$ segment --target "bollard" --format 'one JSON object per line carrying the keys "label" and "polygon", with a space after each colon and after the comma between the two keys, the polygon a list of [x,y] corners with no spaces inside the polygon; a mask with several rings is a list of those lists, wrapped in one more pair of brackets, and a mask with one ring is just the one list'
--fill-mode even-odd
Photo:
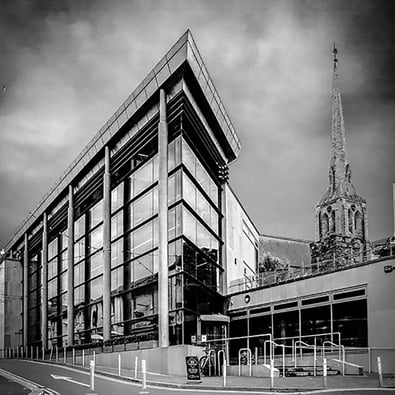
{"label": "bollard", "polygon": [[138,371],[138,356],[135,356],[135,374],[134,378],[137,379]]}
{"label": "bollard", "polygon": [[96,355],[94,350],[93,353],[93,360],[96,364]]}
{"label": "bollard", "polygon": [[255,355],[255,365],[259,364],[258,363],[258,347],[255,347],[255,351],[254,349],[255,353],[254,353]]}
{"label": "bollard", "polygon": [[382,387],[384,386],[383,379],[382,368],[381,357],[378,356],[377,359],[378,374],[379,382],[379,386]]}
{"label": "bollard", "polygon": [[94,392],[95,389],[94,384],[94,380],[95,364],[94,360],[91,360],[90,363],[90,388],[91,392]]}
{"label": "bollard", "polygon": [[121,376],[121,354],[118,354],[118,375]]}
{"label": "bollard", "polygon": [[39,353],[38,346],[36,346],[36,360],[39,360]]}
{"label": "bollard", "polygon": [[327,386],[327,360],[325,357],[323,360],[323,387],[326,388]]}
{"label": "bollard", "polygon": [[270,388],[273,389],[274,387],[274,359],[271,359],[270,362]]}
{"label": "bollard", "polygon": [[146,362],[143,358],[142,363],[142,391],[138,392],[141,393],[149,393],[146,390]]}
{"label": "bollard", "polygon": [[59,361],[58,348],[59,347],[55,346],[56,361],[57,364]]}
{"label": "bollard", "polygon": [[224,357],[223,366],[223,387],[226,387],[226,365],[227,367],[226,363],[226,359]]}
{"label": "bollard", "polygon": [[85,364],[85,353],[83,348],[82,353],[82,365],[84,368]]}
{"label": "bollard", "polygon": [[44,362],[45,358],[45,351],[43,347],[42,349],[42,359]]}
{"label": "bollard", "polygon": [[33,355],[34,350],[32,345],[31,348],[31,352],[30,357],[33,361],[34,357],[34,353]]}
{"label": "bollard", "polygon": [[66,347],[63,347],[63,357],[64,363],[65,365],[67,361],[66,348]]}
{"label": "bollard", "polygon": [[75,350],[73,347],[72,352],[72,365],[75,365]]}

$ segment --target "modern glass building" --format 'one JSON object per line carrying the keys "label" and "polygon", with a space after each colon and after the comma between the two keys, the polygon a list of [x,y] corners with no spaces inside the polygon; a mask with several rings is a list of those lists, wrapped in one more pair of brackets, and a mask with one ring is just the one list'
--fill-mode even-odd
{"label": "modern glass building", "polygon": [[[191,35],[188,30],[154,68],[97,134],[17,231],[6,246],[7,258],[19,258],[23,263],[23,345],[45,347],[82,344],[103,340],[107,342],[119,338],[129,341],[157,341],[160,346],[189,343],[197,333],[198,316],[224,314],[223,274],[224,270],[223,189],[228,163],[236,158],[240,149],[240,142],[201,58]],[[212,331],[222,331],[222,324],[217,328],[210,319]]]}
{"label": "modern glass building", "polygon": [[[183,345],[184,355],[202,341],[230,337],[239,339],[228,341],[228,358],[236,360],[240,347],[257,348],[258,357],[263,355],[264,334],[289,347],[297,340],[314,338],[317,346],[338,336],[344,346],[395,350],[393,335],[395,316],[392,275],[393,255],[373,260],[343,259],[310,262],[310,242],[260,234],[227,182],[229,165],[239,154],[240,142],[191,35],[188,30],[166,54],[77,157],[7,243],[0,264],[0,331],[0,352],[13,347],[51,349],[57,347],[134,344],[161,351],[171,346]],[[173,346],[174,354],[162,352],[164,366],[158,367],[163,373],[184,374],[184,359]],[[325,235],[338,242],[340,235],[328,228]],[[160,358],[152,354],[150,361],[152,367]],[[395,367],[395,351],[387,359]],[[345,129],[332,127],[337,134]]]}

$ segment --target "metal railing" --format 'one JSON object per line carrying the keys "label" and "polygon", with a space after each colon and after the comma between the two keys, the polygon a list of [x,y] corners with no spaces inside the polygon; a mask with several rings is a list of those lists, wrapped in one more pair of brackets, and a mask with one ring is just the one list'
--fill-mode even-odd
{"label": "metal railing", "polygon": [[[237,280],[229,286],[229,294],[250,290],[255,288],[280,284],[295,280],[302,279],[336,271],[341,269],[370,264],[372,260],[366,260],[365,257],[358,259],[354,258],[350,259],[327,260],[315,263],[305,267],[288,269],[287,268],[280,270],[266,271],[253,276],[244,277]],[[390,255],[383,257],[379,257],[373,261],[392,259],[395,257],[395,246],[391,251]]]}

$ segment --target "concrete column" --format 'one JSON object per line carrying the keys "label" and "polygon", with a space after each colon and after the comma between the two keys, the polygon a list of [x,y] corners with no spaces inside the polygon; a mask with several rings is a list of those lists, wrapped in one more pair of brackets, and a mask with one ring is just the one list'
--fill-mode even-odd
{"label": "concrete column", "polygon": [[42,247],[42,303],[41,307],[42,321],[42,326],[41,330],[42,336],[42,347],[47,350],[48,346],[48,224],[47,215],[48,214],[44,213],[43,218],[43,224]]}
{"label": "concrete column", "polygon": [[158,279],[159,319],[159,347],[169,347],[169,326],[168,285],[168,130],[166,108],[166,94],[163,88],[160,91],[160,117],[158,129],[159,178],[158,190],[159,196],[159,275]]}
{"label": "concrete column", "polygon": [[67,332],[67,344],[70,346],[74,344],[74,219],[73,196],[73,189],[72,185],[69,185],[69,194],[68,217],[67,244],[67,249],[68,259],[67,263],[68,279],[67,304],[67,319],[68,323]]}
{"label": "concrete column", "polygon": [[110,151],[108,145],[105,148],[105,167],[103,185],[104,192],[103,203],[103,340],[107,341],[111,339],[111,227],[111,193],[110,170]]}
{"label": "concrete column", "polygon": [[[222,247],[222,266],[225,270],[221,273],[220,271],[220,282],[223,296],[228,294],[227,279],[228,267],[228,258],[227,249],[229,244],[228,235],[228,220],[230,223],[230,218],[233,213],[228,213],[227,200],[227,190],[228,186],[225,182],[221,187],[221,196],[222,212],[223,214],[221,230],[222,232],[222,239],[224,243]],[[225,310],[223,313],[226,314]],[[231,265],[230,261],[229,265]]]}
{"label": "concrete column", "polygon": [[24,239],[24,247],[23,270],[23,346],[28,346],[28,236],[25,232]]}

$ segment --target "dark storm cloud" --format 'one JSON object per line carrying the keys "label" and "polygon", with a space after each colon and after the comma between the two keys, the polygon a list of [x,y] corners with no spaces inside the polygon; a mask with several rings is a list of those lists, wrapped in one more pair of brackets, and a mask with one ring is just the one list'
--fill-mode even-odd
{"label": "dark storm cloud", "polygon": [[7,83],[8,88],[0,97],[0,222],[0,245],[4,242],[89,140],[144,77],[165,52],[187,28],[191,28],[206,65],[242,141],[241,156],[231,167],[231,184],[261,232],[309,238],[314,234],[314,206],[326,189],[330,141],[331,46],[335,40],[339,48],[341,89],[343,97],[349,158],[357,191],[368,200],[370,234],[373,239],[386,236],[392,231],[390,183],[395,180],[393,157],[395,118],[393,107],[394,79],[392,75],[394,56],[393,2],[359,1],[240,1],[130,0],[107,1],[26,1],[5,2],[0,18],[0,48],[2,55],[0,66],[0,83]]}

